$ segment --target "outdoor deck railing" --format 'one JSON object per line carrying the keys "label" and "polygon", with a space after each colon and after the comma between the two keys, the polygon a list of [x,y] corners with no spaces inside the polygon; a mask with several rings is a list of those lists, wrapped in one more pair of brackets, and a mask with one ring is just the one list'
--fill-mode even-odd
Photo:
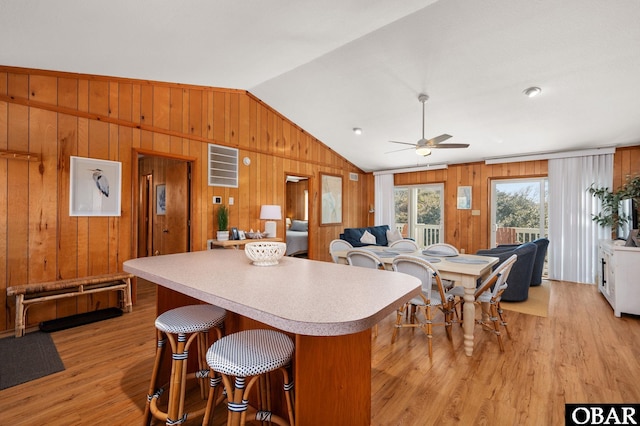
{"label": "outdoor deck railing", "polygon": [[396,223],[395,226],[398,231],[403,235],[407,237],[413,238],[420,247],[426,247],[432,244],[440,242],[440,225],[433,225],[419,224],[414,226],[414,235],[407,235],[408,224],[400,223]]}
{"label": "outdoor deck railing", "polygon": [[[414,235],[407,235],[408,224],[404,223],[396,223],[395,228],[403,235],[414,239],[420,247],[425,247],[435,243],[441,242],[441,231],[439,225],[435,225],[419,224],[414,226]],[[497,229],[496,238],[496,244],[513,244],[530,242],[541,237],[540,230],[537,228],[502,227]],[[547,229],[544,234],[547,235]]]}

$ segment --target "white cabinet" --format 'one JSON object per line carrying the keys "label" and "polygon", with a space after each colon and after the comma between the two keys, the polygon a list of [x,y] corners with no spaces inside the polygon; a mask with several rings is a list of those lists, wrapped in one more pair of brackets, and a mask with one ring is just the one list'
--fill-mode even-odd
{"label": "white cabinet", "polygon": [[612,241],[604,240],[599,243],[598,287],[600,291],[612,306],[615,317],[620,317],[622,313],[640,315],[640,248],[634,247],[626,247],[622,245],[617,245]]}

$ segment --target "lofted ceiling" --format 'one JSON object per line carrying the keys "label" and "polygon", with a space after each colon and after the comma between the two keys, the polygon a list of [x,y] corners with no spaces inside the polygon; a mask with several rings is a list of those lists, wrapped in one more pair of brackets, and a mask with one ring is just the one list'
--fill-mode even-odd
{"label": "lofted ceiling", "polygon": [[[81,0],[0,0],[0,65],[5,65],[173,82],[248,90],[361,169],[368,171],[479,161],[489,158],[604,147],[640,144],[640,0],[561,0],[349,0],[298,1],[290,0],[111,0],[107,1]],[[403,147],[387,142],[391,140],[415,143],[421,138],[422,112],[418,94],[427,93],[425,138],[447,133],[454,136],[446,142],[471,144],[467,149],[434,150],[429,157],[417,156],[412,149],[391,153]],[[535,98],[525,97],[523,89],[538,85],[543,92]],[[364,129],[359,137],[351,131],[355,126]]]}

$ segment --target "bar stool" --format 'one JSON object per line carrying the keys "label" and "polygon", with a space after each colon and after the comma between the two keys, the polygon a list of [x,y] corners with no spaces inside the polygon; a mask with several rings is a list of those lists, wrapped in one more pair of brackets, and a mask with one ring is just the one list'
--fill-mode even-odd
{"label": "bar stool", "polygon": [[[227,398],[228,420],[227,425],[244,426],[248,413],[257,421],[271,422],[284,426],[294,426],[293,401],[291,393],[293,382],[288,372],[294,348],[294,342],[285,334],[274,330],[257,329],[241,331],[224,337],[214,342],[207,352],[206,358],[211,370],[211,386],[203,423],[207,425],[216,401],[217,387],[221,378]],[[258,379],[266,378],[268,372],[280,370],[283,375],[283,386],[288,412],[289,421],[267,410],[258,410],[248,404],[250,391]],[[234,386],[231,382],[231,376],[235,377]]]}
{"label": "bar stool", "polygon": [[[153,417],[169,425],[182,424],[186,419],[188,414],[194,416],[203,414],[204,408],[192,413],[184,413],[184,406],[186,383],[187,379],[195,378],[199,380],[202,400],[206,398],[206,379],[210,373],[206,363],[207,337],[209,330],[214,329],[217,335],[217,339],[221,339],[221,330],[226,314],[226,310],[212,305],[202,304],[179,307],[168,311],[158,316],[154,324],[157,329],[157,344],[156,355],[144,415],[144,424],[149,425]],[[161,411],[157,406],[159,397],[163,394],[167,385],[157,387],[158,374],[165,352],[164,347],[168,339],[172,352],[171,375],[169,381],[169,391],[167,412]],[[197,337],[199,371],[187,375],[187,365],[188,351],[191,344]]]}

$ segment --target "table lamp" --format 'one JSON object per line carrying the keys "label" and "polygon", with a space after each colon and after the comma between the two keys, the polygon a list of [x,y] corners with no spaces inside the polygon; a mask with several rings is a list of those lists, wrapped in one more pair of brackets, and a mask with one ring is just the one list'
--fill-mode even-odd
{"label": "table lamp", "polygon": [[279,205],[261,205],[260,218],[262,220],[268,220],[265,224],[265,231],[268,238],[276,237],[276,224],[273,220],[282,220],[281,209]]}

